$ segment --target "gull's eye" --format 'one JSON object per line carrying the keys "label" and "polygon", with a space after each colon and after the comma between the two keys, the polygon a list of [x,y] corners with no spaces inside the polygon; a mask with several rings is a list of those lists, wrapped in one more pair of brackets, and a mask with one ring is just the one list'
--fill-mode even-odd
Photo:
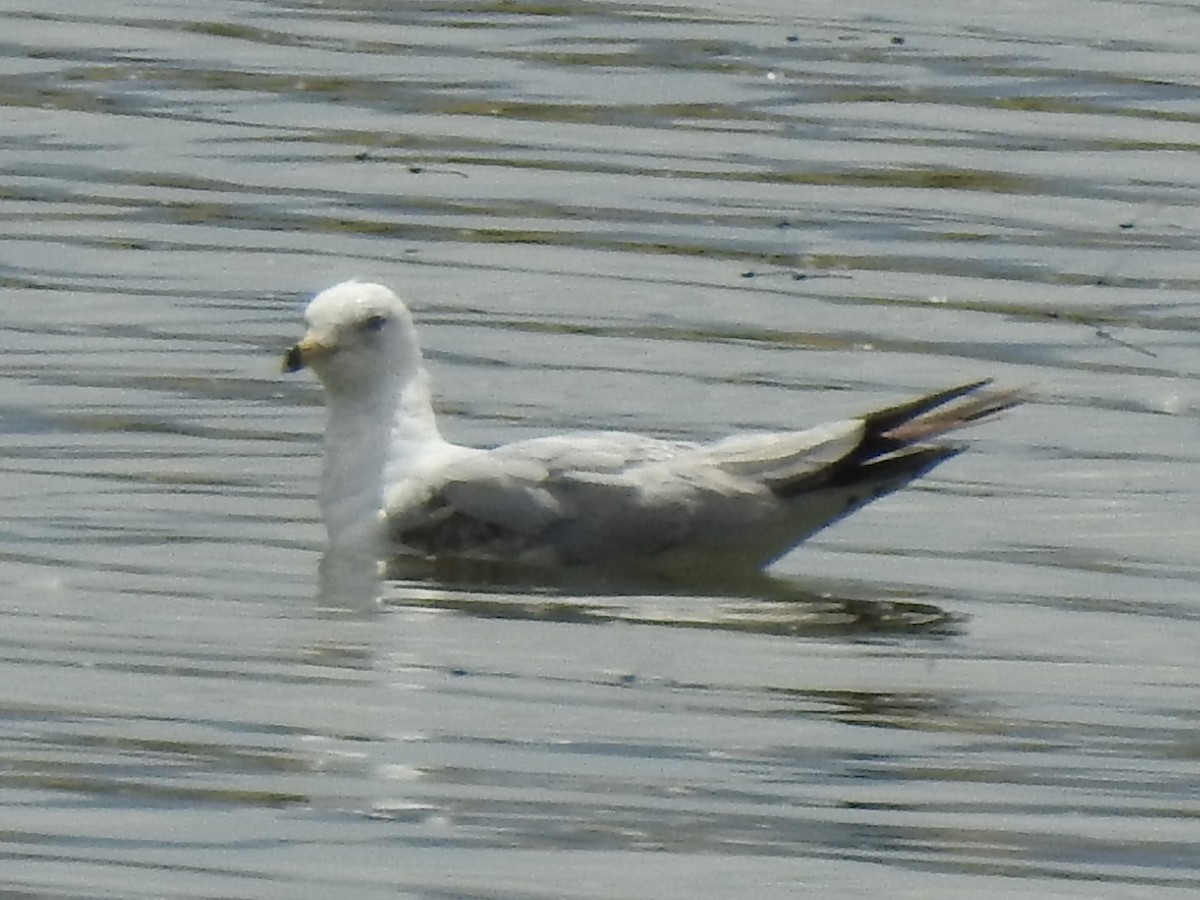
{"label": "gull's eye", "polygon": [[387,322],[387,318],[382,315],[373,315],[363,321],[362,326],[363,330],[370,332],[379,332]]}

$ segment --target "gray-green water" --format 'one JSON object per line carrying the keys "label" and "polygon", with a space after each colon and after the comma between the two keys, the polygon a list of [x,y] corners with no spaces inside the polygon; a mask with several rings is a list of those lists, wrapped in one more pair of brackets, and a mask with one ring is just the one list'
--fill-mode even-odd
{"label": "gray-green water", "polygon": [[[1200,886],[1200,617],[1197,312],[1200,169],[1200,11],[1193,3],[796,4],[240,2],[55,2],[0,3],[0,279],[0,467],[0,896],[338,898],[1112,897],[1191,896]],[[322,534],[313,498],[322,421],[317,386],[276,371],[308,294],[353,274],[393,284],[417,310],[450,437],[480,444],[593,425],[692,438],[806,424],[980,375],[1035,387],[1030,405],[965,436],[973,448],[915,488],[871,507],[785,558],[766,580],[689,596],[662,586],[626,594],[410,581],[389,584],[380,609],[336,610],[316,599]]]}

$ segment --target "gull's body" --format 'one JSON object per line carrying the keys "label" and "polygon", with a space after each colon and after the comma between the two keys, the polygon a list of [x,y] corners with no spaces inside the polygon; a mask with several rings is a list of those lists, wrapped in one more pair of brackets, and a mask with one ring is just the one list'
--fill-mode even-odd
{"label": "gull's body", "polygon": [[877,497],[892,492],[958,452],[960,447],[923,441],[1001,411],[1017,402],[1014,393],[977,394],[984,381],[953,388],[901,405],[799,431],[739,434],[713,443],[676,442],[620,432],[575,433],[523,441],[485,450],[453,444],[442,438],[433,413],[429,384],[409,310],[387,287],[350,280],[316,295],[306,313],[310,331],[286,356],[287,371],[311,365],[325,388],[328,411],[320,501],[331,547],[369,548],[384,558],[457,559],[550,566],[571,565],[669,568],[754,569],[766,566],[806,538]]}

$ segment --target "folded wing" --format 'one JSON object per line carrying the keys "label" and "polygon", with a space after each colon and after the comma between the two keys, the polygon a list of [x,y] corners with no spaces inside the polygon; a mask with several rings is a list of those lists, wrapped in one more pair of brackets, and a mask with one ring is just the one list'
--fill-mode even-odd
{"label": "folded wing", "polygon": [[877,497],[897,489],[959,451],[959,447],[919,442],[994,414],[1020,401],[1016,393],[980,394],[948,407],[948,403],[978,390],[987,382],[976,382],[853,419],[793,432],[744,434],[706,445],[663,441],[621,433],[570,435],[515,443],[457,460],[415,484],[400,484],[386,510],[387,531],[398,551],[430,557],[448,556],[545,564],[601,564],[618,560],[696,562],[763,566],[822,528]]}

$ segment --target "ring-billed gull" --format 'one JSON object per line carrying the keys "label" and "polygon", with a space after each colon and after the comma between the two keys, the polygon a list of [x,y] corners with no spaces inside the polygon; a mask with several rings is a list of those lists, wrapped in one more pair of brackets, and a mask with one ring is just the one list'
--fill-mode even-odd
{"label": "ring-billed gull", "polygon": [[1019,402],[1018,392],[982,392],[987,380],[956,386],[892,407],[798,431],[738,434],[712,443],[670,441],[622,432],[570,433],[482,449],[453,444],[441,437],[432,406],[430,385],[409,309],[387,286],[349,280],[317,294],[306,309],[307,334],[285,354],[285,372],[311,366],[324,387],[327,408],[320,504],[331,547],[367,547],[383,558],[458,559],[540,565],[625,565],[669,569],[724,571],[763,568],[808,537],[874,499],[890,493],[963,450],[960,446],[925,441],[995,414]]}

